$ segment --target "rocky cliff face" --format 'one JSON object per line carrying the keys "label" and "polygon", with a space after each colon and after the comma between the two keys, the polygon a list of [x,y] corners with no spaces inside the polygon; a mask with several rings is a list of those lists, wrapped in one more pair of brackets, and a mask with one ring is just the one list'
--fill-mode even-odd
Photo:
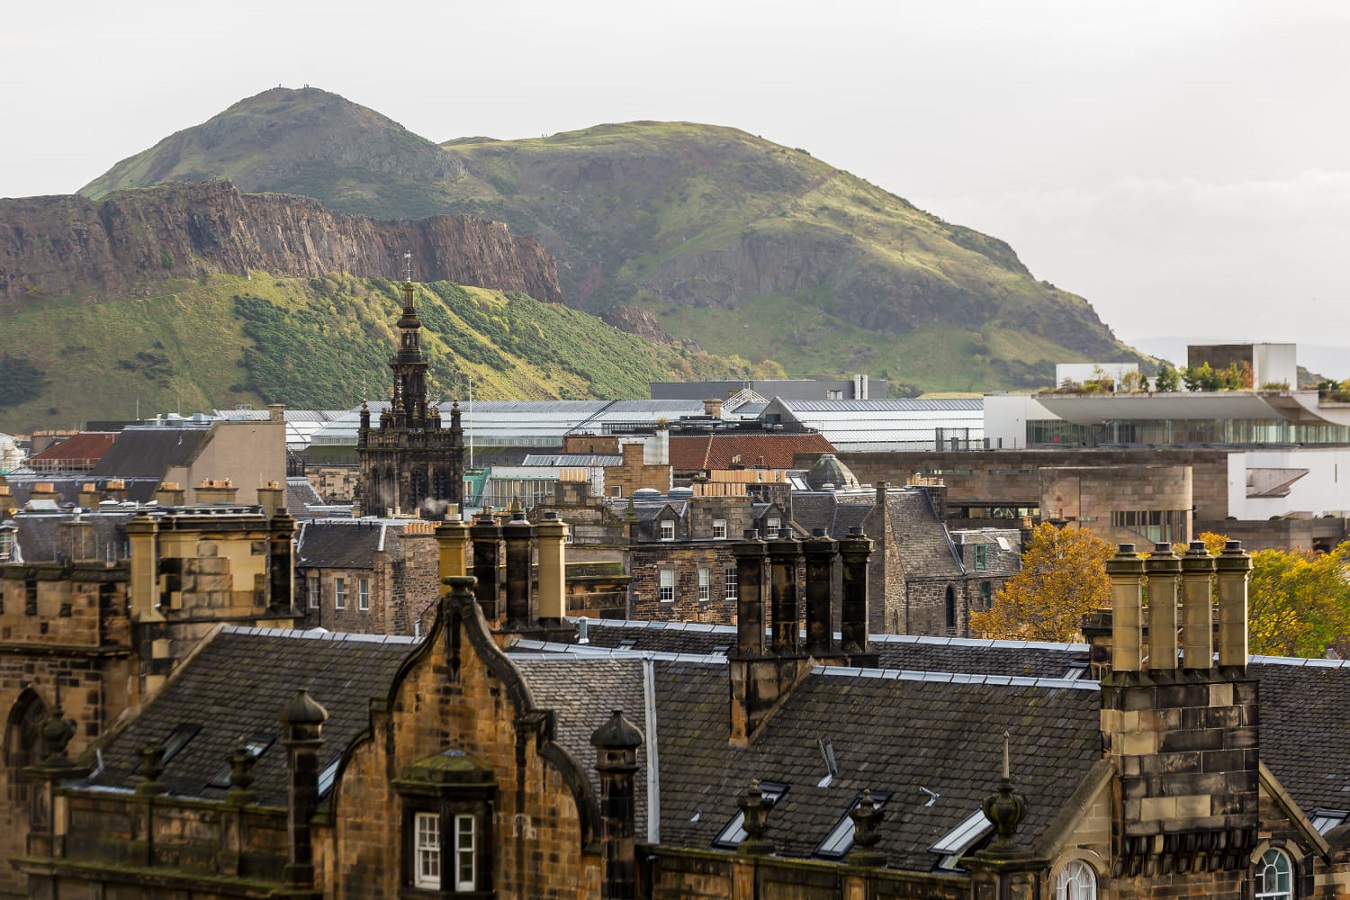
{"label": "rocky cliff face", "polygon": [[561,300],[555,262],[536,239],[515,237],[504,224],[467,216],[440,216],[414,221],[384,221],[331,211],[315,200],[295,196],[242,194],[227,181],[118,192],[97,204],[81,196],[52,196],[0,201],[0,302],[80,294],[120,296],[134,293],[159,280],[217,273],[242,275],[251,270],[294,276],[313,276],[337,272],[370,277],[402,278],[404,252],[412,253],[413,278],[524,292],[540,300]]}

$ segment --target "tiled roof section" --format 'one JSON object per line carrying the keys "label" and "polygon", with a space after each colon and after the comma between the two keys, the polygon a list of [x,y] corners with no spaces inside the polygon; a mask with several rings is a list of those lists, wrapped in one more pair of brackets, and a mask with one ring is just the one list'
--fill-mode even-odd
{"label": "tiled roof section", "polygon": [[[83,486],[93,482],[100,491],[104,491],[110,478],[90,473],[76,475],[54,475],[10,474],[7,481],[16,502],[21,506],[28,502],[36,484],[51,484],[54,491],[61,496],[60,504],[78,504]],[[129,501],[144,503],[153,500],[161,480],[157,478],[122,478]]]}
{"label": "tiled roof section", "polygon": [[[591,735],[608,720],[613,710],[621,710],[625,718],[647,735],[643,680],[643,660],[635,658],[580,658],[512,654],[512,660],[522,671],[538,706],[555,711],[557,727],[556,739],[587,774],[599,800],[600,784],[595,767],[597,759],[596,750],[591,743]],[[637,830],[638,840],[645,840],[647,816],[646,768],[647,764],[647,747],[644,742],[637,755],[638,773],[636,778]]]}
{"label": "tiled roof section", "polygon": [[119,436],[119,432],[80,432],[60,442],[29,458],[29,462],[47,462],[51,463],[97,461],[113,446]]}
{"label": "tiled roof section", "polygon": [[127,428],[119,438],[91,471],[96,474],[128,478],[134,477],[161,478],[170,467],[188,465],[210,438],[210,430],[203,428]]}
{"label": "tiled roof section", "polygon": [[[1043,832],[1100,756],[1098,692],[1094,688],[1058,685],[966,683],[867,675],[812,673],[801,683],[748,750],[728,746],[726,666],[656,662],[663,843],[707,848],[737,812],[736,800],[754,780],[784,782],[791,787],[768,816],[768,835],[782,855],[808,858],[839,821],[862,788],[889,794],[879,847],[891,866],[927,871],[938,861],[927,848],[976,810],[999,783],[1004,731],[1011,733],[1012,776],[1017,790],[1034,800],[1015,840],[1026,847]],[[820,741],[831,742],[839,772],[827,786],[820,786],[826,771]]]}
{"label": "tiled roof section", "polygon": [[1259,679],[1261,758],[1307,814],[1319,808],[1344,809],[1350,806],[1350,722],[1344,712],[1350,704],[1350,665],[1336,661],[1254,657],[1247,672]]}
{"label": "tiled roof section", "polygon": [[792,520],[808,534],[813,534],[815,529],[823,528],[828,536],[838,539],[848,536],[850,527],[861,527],[875,505],[875,498],[873,494],[822,492],[794,493],[792,500]]}
{"label": "tiled roof section", "polygon": [[159,745],[181,725],[198,725],[201,729],[166,766],[161,781],[171,795],[220,799],[226,791],[207,784],[221,771],[240,735],[274,735],[275,741],[256,762],[253,788],[261,805],[286,805],[286,762],[277,715],[302,687],[328,712],[318,758],[322,772],[369,723],[369,700],[386,695],[400,664],[416,646],[413,639],[226,627],[199,650],[139,716],[101,747],[105,768],[89,782],[100,787],[130,789],[138,783],[139,749],[149,744]]}
{"label": "tiled roof section", "polygon": [[728,470],[733,465],[774,469],[790,469],[793,465],[793,456],[797,453],[834,453],[834,448],[824,436],[819,434],[713,434],[703,435],[671,435],[669,439],[669,456],[672,469],[682,472],[718,470]]}
{"label": "tiled roof section", "polygon": [[631,620],[589,620],[588,625],[588,644],[598,647],[616,648],[623,647],[634,650],[670,653],[710,654],[719,647],[736,645],[736,627],[686,622],[655,622]]}
{"label": "tiled roof section", "polygon": [[370,520],[354,519],[350,520],[318,520],[302,523],[297,540],[296,566],[303,568],[328,568],[345,569],[374,567],[374,557],[385,535],[386,523]]}
{"label": "tiled roof section", "polygon": [[935,514],[932,503],[926,493],[919,489],[887,492],[887,509],[897,541],[897,547],[907,576],[953,578],[963,575],[962,566],[956,557],[945,527]]}
{"label": "tiled roof section", "polygon": [[301,477],[288,477],[286,485],[287,509],[292,515],[303,514],[309,506],[319,506],[324,504],[324,500],[317,492],[307,478]]}

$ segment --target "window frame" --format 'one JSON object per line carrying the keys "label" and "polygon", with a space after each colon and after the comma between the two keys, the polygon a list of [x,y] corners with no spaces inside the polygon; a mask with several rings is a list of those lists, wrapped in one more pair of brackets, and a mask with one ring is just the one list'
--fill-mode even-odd
{"label": "window frame", "polygon": [[988,545],[985,543],[975,543],[971,545],[973,549],[973,569],[976,571],[986,571],[988,568]]}
{"label": "window frame", "polygon": [[366,577],[357,578],[357,608],[361,611],[368,611],[370,608],[370,579]]}
{"label": "window frame", "polygon": [[[444,864],[440,825],[441,817],[440,812],[428,811],[414,811],[413,816],[413,850],[415,855],[412,871],[412,886],[419,889],[438,891],[442,889]],[[429,862],[434,868],[434,872],[428,872]]]}
{"label": "window frame", "polygon": [[335,577],[333,583],[334,610],[345,610],[346,606],[346,602],[347,590],[345,577]]}
{"label": "window frame", "polygon": [[1098,900],[1098,875],[1094,868],[1083,859],[1071,859],[1060,868],[1055,877],[1055,900]]}
{"label": "window frame", "polygon": [[712,519],[712,539],[717,540],[726,540],[728,532],[728,524],[725,518]]}
{"label": "window frame", "polygon": [[676,525],[673,519],[664,519],[659,521],[658,525],[659,529],[659,539],[663,542],[672,542],[676,540]]}
{"label": "window frame", "polygon": [[659,568],[658,573],[658,601],[662,604],[673,604],[675,600],[675,591],[677,583],[676,570],[669,568]]}
{"label": "window frame", "polygon": [[[1252,895],[1255,900],[1293,900],[1297,895],[1295,880],[1296,876],[1296,869],[1293,856],[1281,847],[1270,846],[1262,854],[1260,858],[1254,861],[1252,875]],[[1277,883],[1273,889],[1267,888],[1265,882],[1266,872],[1273,868]],[[1281,861],[1285,864],[1282,872],[1277,864]],[[1280,886],[1280,879],[1285,879],[1285,886]]]}
{"label": "window frame", "polygon": [[318,574],[307,575],[306,583],[307,609],[316,610],[321,608],[321,580]]}
{"label": "window frame", "polygon": [[738,602],[739,598],[738,569],[735,565],[723,567],[723,596],[725,601],[732,602]]}
{"label": "window frame", "polygon": [[697,571],[697,577],[698,599],[700,603],[706,603],[710,601],[711,597],[711,570],[707,567],[700,567]]}
{"label": "window frame", "polygon": [[[477,890],[477,817],[471,814],[460,813],[453,816],[453,849],[455,869],[453,875],[455,892],[472,892]],[[463,840],[465,833],[461,827],[464,823],[468,823],[467,844]],[[467,861],[468,878],[463,878]]]}

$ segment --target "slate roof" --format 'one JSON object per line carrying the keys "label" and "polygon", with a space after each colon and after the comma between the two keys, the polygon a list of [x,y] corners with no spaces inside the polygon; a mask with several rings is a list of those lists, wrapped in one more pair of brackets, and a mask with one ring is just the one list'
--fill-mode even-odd
{"label": "slate roof", "polygon": [[95,474],[126,478],[139,477],[160,479],[171,466],[187,466],[211,438],[210,428],[127,428],[91,471]]}
{"label": "slate roof", "polygon": [[[67,561],[61,534],[61,523],[73,519],[68,513],[36,513],[20,512],[10,521],[18,528],[15,540],[19,553],[19,560],[32,563],[59,561]],[[102,560],[123,560],[129,556],[124,526],[136,513],[131,511],[84,513],[81,520],[89,523],[93,530],[90,557]]]}
{"label": "slate roof", "polygon": [[[1097,685],[1073,682],[1012,679],[969,682],[822,668],[805,677],[748,750],[728,746],[727,673],[725,665],[656,661],[656,689],[661,788],[662,843],[707,848],[738,811],[735,800],[756,779],[786,783],[791,787],[768,816],[768,835],[782,855],[807,858],[836,825],[862,789],[890,793],[879,846],[891,866],[928,871],[939,859],[926,849],[975,811],[998,784],[1005,731],[1011,732],[1012,775],[1018,790],[1034,800],[1016,838],[1019,845],[1031,843],[1051,822],[1101,755]],[[819,743],[825,738],[832,744],[839,772],[826,786],[820,786],[826,770]]]}
{"label": "slate roof", "polygon": [[310,506],[322,506],[325,502],[306,477],[287,477],[286,484],[287,510],[292,516],[305,514]]}
{"label": "slate roof", "polygon": [[[11,473],[7,478],[7,482],[17,503],[21,506],[27,503],[31,497],[35,484],[50,484],[61,497],[61,503],[77,504],[84,484],[94,483],[100,491],[106,490],[106,486],[111,476],[101,476],[92,472],[76,475],[39,475],[28,473]],[[129,500],[141,503],[147,503],[154,499],[161,480],[158,476],[153,478],[122,478]]]}
{"label": "slate roof", "polygon": [[[600,791],[599,777],[595,770],[596,750],[591,743],[591,735],[609,719],[613,710],[620,709],[626,719],[647,735],[643,681],[643,660],[632,655],[622,658],[569,658],[546,654],[534,655],[511,653],[512,661],[523,671],[537,705],[556,711],[556,739],[588,775],[598,799]],[[636,815],[638,840],[644,840],[647,832],[647,795],[645,774],[648,748],[646,741],[636,756],[640,774],[636,780]]]}
{"label": "slate roof", "polygon": [[374,567],[374,554],[384,545],[389,524],[378,520],[364,519],[309,520],[301,524],[297,538],[296,567],[303,568],[369,569]]}
{"label": "slate roof", "polygon": [[1350,809],[1350,723],[1344,711],[1350,704],[1350,661],[1278,658],[1253,656],[1248,672],[1259,679],[1261,758],[1302,809],[1310,815],[1317,809]]}
{"label": "slate roof", "polygon": [[795,492],[792,496],[792,520],[808,534],[813,534],[815,529],[823,528],[828,536],[838,539],[848,536],[850,527],[862,527],[865,520],[875,506],[875,494],[871,492],[852,492],[848,493],[826,492]]}
{"label": "slate roof", "polygon": [[319,763],[321,773],[369,723],[369,701],[386,695],[399,666],[417,643],[410,638],[224,627],[195,654],[132,722],[101,745],[105,768],[86,783],[108,789],[135,789],[140,747],[163,742],[181,724],[201,725],[201,729],[166,766],[161,780],[169,794],[221,800],[226,790],[207,785],[224,764],[240,735],[267,734],[277,738],[255,763],[253,788],[261,805],[284,806],[286,802],[286,762],[277,715],[303,687],[328,711]]}
{"label": "slate roof", "polygon": [[910,577],[958,578],[964,574],[964,569],[956,555],[946,529],[937,516],[927,493],[919,489],[887,492],[887,509],[897,541],[897,548],[906,574]]}
{"label": "slate roof", "polygon": [[770,469],[789,469],[793,467],[793,458],[795,453],[834,453],[834,448],[824,436],[819,434],[712,434],[670,435],[669,440],[669,459],[673,469],[682,472],[730,469],[734,463],[748,467],[766,467]]}

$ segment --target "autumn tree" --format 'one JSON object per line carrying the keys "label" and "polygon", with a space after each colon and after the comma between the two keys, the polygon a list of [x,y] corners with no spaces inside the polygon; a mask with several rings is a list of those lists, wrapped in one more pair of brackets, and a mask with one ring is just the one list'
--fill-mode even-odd
{"label": "autumn tree", "polygon": [[1110,583],[1103,564],[1114,552],[1111,546],[1090,532],[1077,529],[1061,529],[1044,522],[1034,530],[1022,558],[1022,567],[995,596],[990,610],[971,615],[971,630],[988,638],[1051,641],[1068,641],[1080,634],[1080,618],[1093,610],[1110,605]]}
{"label": "autumn tree", "polygon": [[1350,541],[1327,553],[1300,551],[1261,550],[1253,553],[1253,568],[1249,589],[1249,623],[1250,645],[1253,653],[1269,655],[1319,657],[1330,646],[1350,638],[1350,585],[1347,581],[1347,563],[1350,559]]}

